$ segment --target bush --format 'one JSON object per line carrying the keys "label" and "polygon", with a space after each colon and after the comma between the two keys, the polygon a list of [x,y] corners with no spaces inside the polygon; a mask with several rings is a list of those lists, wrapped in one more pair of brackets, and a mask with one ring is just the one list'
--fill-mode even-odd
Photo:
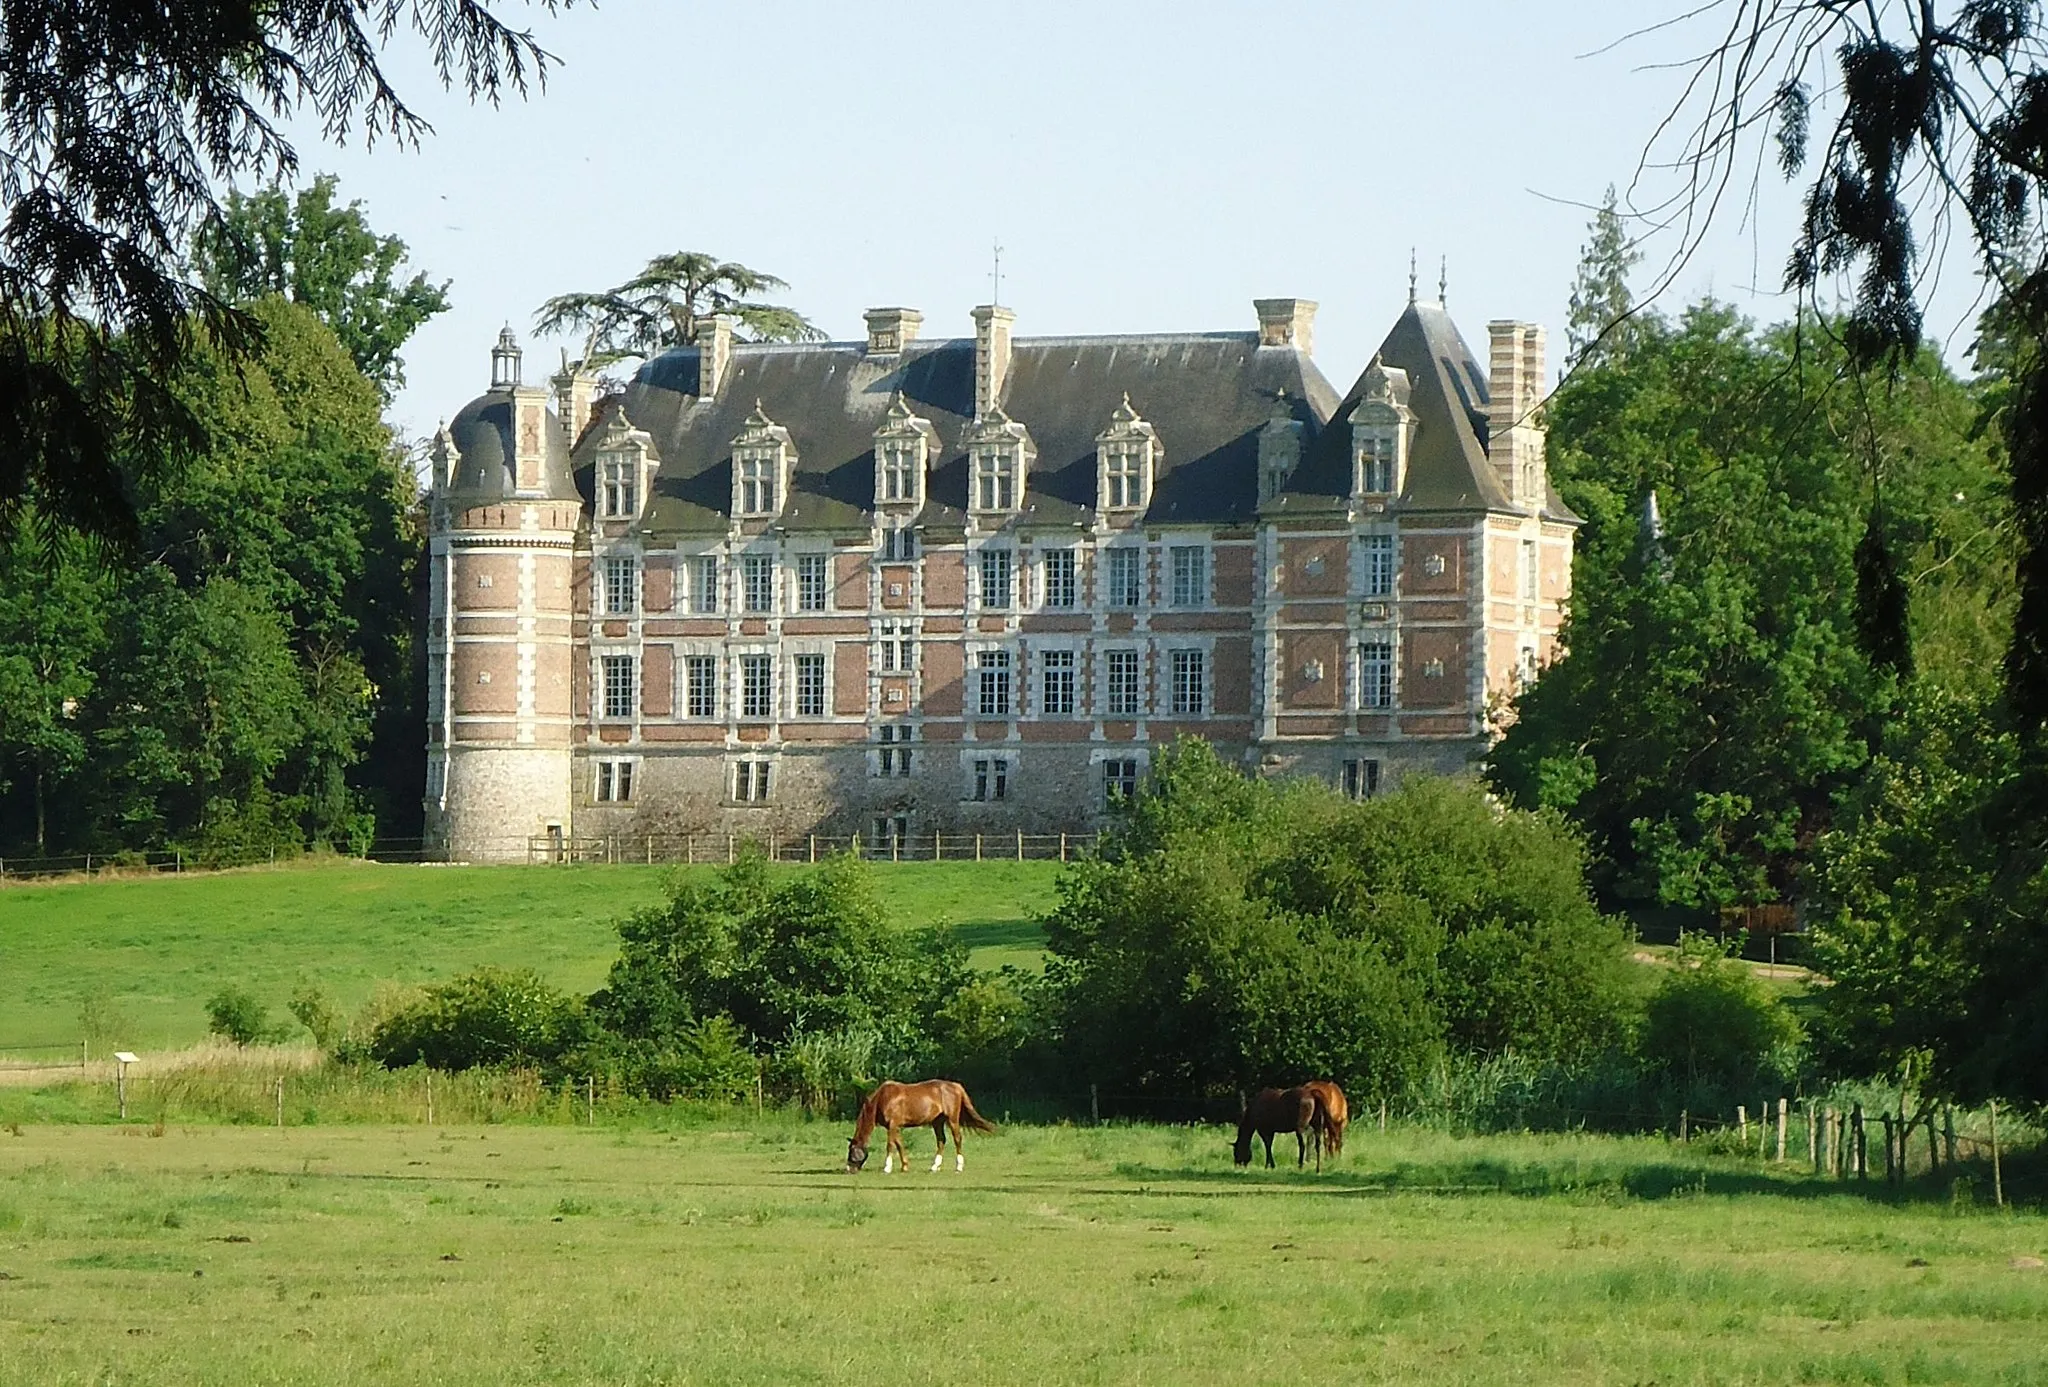
{"label": "bush", "polygon": [[312,1036],[318,1046],[324,1050],[331,1050],[342,1037],[342,1019],[339,1012],[321,989],[309,983],[302,983],[294,992],[287,1005],[288,1011]]}
{"label": "bush", "polygon": [[389,1069],[421,1064],[453,1072],[488,1065],[529,1065],[547,1068],[591,1037],[580,1003],[549,986],[533,971],[486,967],[423,990],[414,1002],[384,1017],[366,1039],[368,1056]]}
{"label": "bush", "polygon": [[270,1022],[266,1006],[250,992],[238,986],[230,986],[219,991],[205,1003],[209,1021],[209,1031],[242,1046],[279,1042],[289,1037],[289,1029]]}
{"label": "bush", "polygon": [[1666,975],[1648,1002],[1637,1049],[1647,1064],[1692,1090],[1742,1088],[1761,1075],[1787,1076],[1796,1066],[1801,1030],[1794,1016],[1732,955],[1740,946],[1723,946],[1707,936],[1689,934],[1681,937],[1677,966]]}

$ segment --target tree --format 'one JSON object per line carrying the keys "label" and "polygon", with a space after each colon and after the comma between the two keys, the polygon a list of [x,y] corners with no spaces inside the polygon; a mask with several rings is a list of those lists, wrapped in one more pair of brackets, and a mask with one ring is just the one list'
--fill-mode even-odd
{"label": "tree", "polygon": [[[1595,852],[1595,882],[1610,902],[1706,909],[1791,898],[1798,890],[1814,834],[1829,825],[1837,797],[1860,777],[1908,670],[1874,657],[1860,598],[1876,494],[1891,545],[1917,579],[1906,623],[1920,678],[1959,687],[1981,684],[2002,643],[2008,556],[1999,525],[1997,449],[1973,433],[1976,402],[1929,352],[1901,363],[1896,381],[1871,383],[1814,323],[1762,332],[1711,302],[1689,310],[1677,324],[1645,316],[1631,356],[1599,360],[1576,374],[1549,402],[1551,473],[1565,499],[1587,519],[1577,545],[1566,652],[1516,704],[1514,722],[1489,759],[1489,776],[1518,804],[1564,809],[1585,831]],[[1660,530],[1646,537],[1642,518],[1654,496]]]}
{"label": "tree", "polygon": [[822,339],[823,333],[792,308],[755,301],[752,296],[789,287],[782,279],[705,253],[685,251],[654,257],[636,277],[605,291],[563,294],[546,300],[536,318],[535,331],[545,335],[578,330],[586,335],[579,365],[592,370],[626,359],[650,357],[669,346],[693,343],[698,322],[711,315],[732,315],[753,339],[765,341],[805,341]]}
{"label": "tree", "polygon": [[[0,57],[0,249],[0,429],[11,442],[0,460],[0,539],[25,518],[131,546],[140,538],[128,486],[140,467],[148,477],[170,476],[208,444],[203,423],[175,390],[179,364],[203,341],[239,361],[261,346],[261,323],[187,278],[180,262],[194,232],[223,216],[215,191],[244,175],[285,178],[296,168],[297,153],[280,128],[283,118],[304,114],[337,142],[357,132],[414,142],[428,129],[386,75],[381,62],[400,31],[417,36],[438,79],[492,102],[544,79],[551,59],[533,36],[498,19],[487,0],[366,0],[348,5],[233,0],[167,6],[155,0],[5,0]],[[550,13],[569,0],[537,0]]]}
{"label": "tree", "polygon": [[1628,280],[1629,272],[1643,257],[1628,236],[1620,213],[1617,192],[1611,183],[1590,227],[1590,239],[1582,249],[1577,275],[1570,296],[1567,320],[1567,370],[1626,354],[1635,339],[1634,302]]}
{"label": "tree", "polygon": [[79,710],[94,691],[105,654],[108,576],[73,536],[42,537],[24,533],[13,545],[0,545],[0,793],[6,790],[10,773],[27,781],[31,798],[35,852],[40,856],[48,852],[50,807],[71,801],[70,787],[91,750]]}
{"label": "tree", "polygon": [[378,236],[370,227],[361,201],[335,206],[336,178],[321,174],[292,199],[278,183],[249,196],[231,191],[222,218],[201,227],[193,251],[205,288],[225,301],[242,306],[272,294],[307,306],[331,328],[364,376],[376,383],[386,402],[405,379],[398,352],[424,322],[448,308],[446,280],[437,286],[422,272],[398,282],[408,248],[397,236]]}

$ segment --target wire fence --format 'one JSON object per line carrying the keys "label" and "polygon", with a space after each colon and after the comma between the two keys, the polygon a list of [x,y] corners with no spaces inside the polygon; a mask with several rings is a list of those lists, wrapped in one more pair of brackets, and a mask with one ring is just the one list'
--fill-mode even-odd
{"label": "wire fence", "polygon": [[901,862],[1031,860],[1074,861],[1093,852],[1099,835],[1091,833],[931,833],[872,835],[836,835],[750,836],[727,833],[611,835],[583,837],[534,836],[526,841],[527,861],[531,864],[605,863],[614,864],[729,864],[754,851],[780,863],[814,863],[848,851],[864,860]]}

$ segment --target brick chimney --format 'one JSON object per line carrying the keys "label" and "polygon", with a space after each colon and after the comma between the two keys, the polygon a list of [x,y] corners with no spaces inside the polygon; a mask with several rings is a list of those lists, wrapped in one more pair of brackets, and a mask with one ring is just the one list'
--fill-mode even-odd
{"label": "brick chimney", "polygon": [[867,310],[865,316],[868,332],[867,355],[887,355],[899,352],[918,336],[923,316],[919,310],[901,307],[881,307]]}
{"label": "brick chimney", "polygon": [[697,394],[700,399],[715,398],[724,381],[731,356],[732,334],[735,321],[730,315],[717,314],[701,320],[696,324],[696,339],[699,350],[699,378]]}
{"label": "brick chimney", "polygon": [[571,368],[564,351],[561,371],[551,381],[555,391],[558,420],[566,435],[566,441],[573,447],[589,423],[597,380],[594,375],[578,367]]}
{"label": "brick chimney", "polygon": [[1505,320],[1488,323],[1490,349],[1487,416],[1489,427],[1488,458],[1499,480],[1517,506],[1539,508],[1546,499],[1545,435],[1535,416],[1545,396],[1545,330],[1537,325]]}
{"label": "brick chimney", "polygon": [[1260,343],[1261,347],[1293,347],[1305,355],[1312,355],[1313,325],[1318,305],[1316,301],[1292,298],[1255,299],[1254,306],[1258,316]]}
{"label": "brick chimney", "polygon": [[1011,358],[1011,329],[1016,316],[1012,310],[994,305],[983,305],[973,309],[972,314],[975,325],[975,411],[977,417],[989,414],[1000,401]]}

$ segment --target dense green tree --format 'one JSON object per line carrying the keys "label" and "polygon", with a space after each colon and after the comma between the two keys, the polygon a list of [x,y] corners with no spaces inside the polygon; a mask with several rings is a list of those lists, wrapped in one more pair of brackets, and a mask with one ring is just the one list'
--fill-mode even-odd
{"label": "dense green tree", "polygon": [[15,787],[26,792],[32,818],[34,851],[40,856],[48,852],[50,811],[71,799],[76,778],[89,756],[88,728],[79,711],[95,690],[106,651],[109,578],[79,540],[65,533],[48,538],[29,525],[12,544],[0,545],[0,795]]}
{"label": "dense green tree", "polygon": [[[1999,527],[1997,450],[1972,432],[1976,402],[1929,353],[1903,363],[1897,380],[1872,380],[1853,370],[1821,322],[1763,333],[1711,302],[1670,323],[1647,316],[1629,357],[1598,363],[1574,376],[1549,403],[1552,478],[1587,522],[1579,536],[1566,653],[1516,704],[1516,720],[1489,762],[1493,781],[1520,803],[1568,809],[1596,849],[1596,884],[1614,900],[1702,908],[1783,899],[1794,891],[1813,836],[1828,824],[1837,796],[1857,782],[1900,687],[1901,667],[1873,660],[1864,605],[1867,547],[1875,523],[1910,577],[1910,638],[1922,679],[1981,687],[2001,645],[2008,555]],[[1645,533],[1650,497],[1661,523]]]}
{"label": "dense green tree", "polygon": [[737,318],[743,333],[761,341],[818,341],[824,334],[793,308],[758,301],[754,296],[789,287],[778,277],[704,253],[684,251],[654,257],[638,275],[608,290],[562,294],[545,301],[537,316],[534,330],[546,336],[574,330],[586,334],[579,364],[593,370],[627,359],[652,356],[666,347],[693,343],[698,321],[720,313]]}
{"label": "dense green tree", "polygon": [[[199,345],[245,360],[261,346],[261,324],[189,280],[181,262],[193,232],[221,216],[216,192],[244,176],[287,177],[297,165],[285,118],[296,114],[337,142],[357,132],[413,142],[428,130],[382,67],[405,35],[416,40],[436,78],[493,102],[543,77],[551,60],[532,35],[505,24],[489,0],[372,0],[340,6],[231,0],[169,5],[157,0],[5,0],[0,21],[0,166],[5,169],[0,231],[0,430],[10,442],[0,459],[0,540],[27,514],[49,527],[140,544],[129,484],[139,473],[170,475],[209,446],[203,426],[177,388],[183,364]],[[537,0],[550,13],[567,0]]]}
{"label": "dense green tree", "polygon": [[422,324],[448,308],[447,282],[436,285],[422,272],[402,278],[408,248],[397,236],[380,236],[370,227],[361,201],[336,205],[336,177],[321,174],[293,197],[278,183],[250,195],[230,192],[222,218],[203,226],[195,242],[194,257],[207,290],[226,301],[243,305],[274,295],[311,308],[334,332],[362,374],[376,384],[386,400],[406,381],[398,352]]}
{"label": "dense green tree", "polygon": [[1591,237],[1583,249],[1569,301],[1567,319],[1567,369],[1575,369],[1607,359],[1626,356],[1637,334],[1629,272],[1643,258],[1625,229],[1615,188],[1610,185],[1589,229]]}
{"label": "dense green tree", "polygon": [[1549,816],[1500,811],[1474,787],[1420,777],[1375,800],[1353,805],[1319,784],[1252,781],[1222,763],[1204,743],[1182,743],[1163,756],[1145,792],[1107,838],[1101,858],[1070,870],[1047,922],[1051,1018],[1068,1059],[1090,1079],[1118,1091],[1188,1098],[1321,1073],[1366,1096],[1402,1093],[1447,1047],[1569,1057],[1604,1048],[1620,1038],[1622,937],[1585,899],[1578,844]]}

